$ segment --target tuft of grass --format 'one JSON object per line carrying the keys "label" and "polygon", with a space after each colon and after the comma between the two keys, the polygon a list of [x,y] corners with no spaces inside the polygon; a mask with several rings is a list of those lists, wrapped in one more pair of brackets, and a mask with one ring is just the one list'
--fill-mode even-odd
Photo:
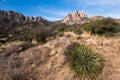
{"label": "tuft of grass", "polygon": [[66,59],[68,62],[72,70],[79,76],[80,76],[81,80],[85,80],[88,79],[92,80],[96,80],[98,79],[100,74],[101,74],[104,67],[103,58],[98,54],[92,51],[92,50],[89,46],[83,45],[76,43],[71,44],[73,45],[68,46],[66,53]]}

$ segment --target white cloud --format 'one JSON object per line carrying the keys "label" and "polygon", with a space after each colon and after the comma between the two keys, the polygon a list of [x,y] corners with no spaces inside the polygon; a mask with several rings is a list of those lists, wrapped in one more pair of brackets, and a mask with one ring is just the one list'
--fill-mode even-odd
{"label": "white cloud", "polygon": [[7,2],[7,0],[1,0],[0,2]]}
{"label": "white cloud", "polygon": [[1,0],[5,2],[8,0]]}
{"label": "white cloud", "polygon": [[45,13],[57,16],[61,15],[59,16],[64,16],[69,12],[66,11],[57,9],[45,8],[38,6],[37,9],[42,12]]}
{"label": "white cloud", "polygon": [[108,17],[119,18],[120,18],[120,0],[80,0],[76,1],[73,2],[75,2],[74,5],[75,6],[80,7],[78,8],[85,7],[84,9],[88,12],[88,15],[100,15]]}
{"label": "white cloud", "polygon": [[0,9],[7,9],[8,8],[7,3],[8,3],[7,0],[0,0]]}
{"label": "white cloud", "polygon": [[103,6],[104,5],[108,6],[113,5],[119,5],[120,4],[120,0],[91,0],[85,3],[88,5],[99,5]]}
{"label": "white cloud", "polygon": [[36,6],[38,7],[34,7],[34,11],[36,15],[39,15],[46,19],[50,20],[51,21],[59,20],[65,17],[69,12],[70,11],[58,9],[54,8],[44,7]]}
{"label": "white cloud", "polygon": [[61,19],[62,18],[53,17],[45,16],[44,18],[50,21],[56,21]]}
{"label": "white cloud", "polygon": [[85,5],[83,6],[88,5],[119,5],[120,4],[120,0],[65,0],[66,3],[70,3],[74,5],[78,6]]}

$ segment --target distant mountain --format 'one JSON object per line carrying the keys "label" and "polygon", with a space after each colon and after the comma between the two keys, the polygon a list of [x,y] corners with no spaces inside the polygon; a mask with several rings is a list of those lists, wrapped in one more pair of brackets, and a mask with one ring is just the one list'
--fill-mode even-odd
{"label": "distant mountain", "polygon": [[46,33],[48,29],[49,31],[49,28],[47,28],[51,26],[52,22],[47,21],[47,20],[40,17],[27,17],[20,13],[19,13],[12,11],[8,11],[0,10],[0,38],[9,38],[9,34],[10,35],[14,36],[11,38],[15,38],[18,37],[23,34],[33,32],[40,32],[40,29],[42,32],[43,28],[46,30]]}
{"label": "distant mountain", "polygon": [[86,14],[82,11],[79,13],[78,12],[76,9],[73,14],[68,14],[61,22],[61,23],[72,24],[81,24],[86,22],[89,21],[88,15]]}
{"label": "distant mountain", "polygon": [[0,10],[0,21],[10,23],[22,23],[31,22],[35,22],[46,21],[48,21],[40,17],[34,17],[30,16],[32,17],[27,17],[20,13],[19,13],[12,11],[6,11]]}
{"label": "distant mountain", "polygon": [[[49,21],[45,19],[44,19],[41,17],[35,17],[29,16],[27,17],[20,13],[19,13],[12,11],[8,11],[0,10],[0,24],[1,22],[6,23],[13,23],[22,24],[20,23],[24,24],[22,23],[36,22],[40,22],[44,24],[45,23],[49,23]],[[102,19],[105,17],[99,16],[94,16],[90,18],[88,18],[88,15],[82,11],[79,13],[78,12],[76,9],[73,14],[69,14],[62,20],[56,22],[54,23],[60,24],[61,23],[73,25],[74,24],[82,24],[86,22],[89,22],[91,20]]]}

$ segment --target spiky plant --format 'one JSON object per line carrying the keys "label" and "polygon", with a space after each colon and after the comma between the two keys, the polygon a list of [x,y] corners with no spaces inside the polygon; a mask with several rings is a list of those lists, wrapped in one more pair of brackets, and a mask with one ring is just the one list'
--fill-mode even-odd
{"label": "spiky plant", "polygon": [[102,57],[99,55],[93,52],[90,47],[89,47],[85,45],[81,45],[77,43],[73,43],[75,44],[70,45],[67,50],[66,57],[66,58],[69,63],[72,70],[79,76],[80,76],[81,80],[87,80],[85,79],[90,80],[97,80],[99,76],[102,71],[104,66]]}

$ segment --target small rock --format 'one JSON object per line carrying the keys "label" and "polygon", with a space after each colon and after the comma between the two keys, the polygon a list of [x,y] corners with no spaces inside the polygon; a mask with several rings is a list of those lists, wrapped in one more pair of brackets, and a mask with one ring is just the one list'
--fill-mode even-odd
{"label": "small rock", "polygon": [[103,45],[107,46],[111,46],[112,44],[110,40],[105,40],[103,43]]}
{"label": "small rock", "polygon": [[57,52],[58,51],[54,50],[50,52],[50,56],[54,56]]}
{"label": "small rock", "polygon": [[37,44],[37,42],[34,38],[31,43],[35,45]]}
{"label": "small rock", "polygon": [[58,57],[59,55],[60,54],[56,54],[55,57]]}

